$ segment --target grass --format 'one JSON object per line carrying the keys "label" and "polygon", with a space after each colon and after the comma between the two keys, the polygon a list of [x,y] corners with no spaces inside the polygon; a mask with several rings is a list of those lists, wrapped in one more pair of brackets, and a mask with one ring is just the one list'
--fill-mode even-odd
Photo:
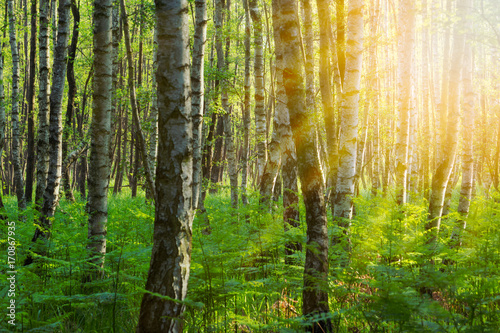
{"label": "grass", "polygon": [[[351,224],[352,260],[348,269],[337,266],[334,248],[330,252],[329,294],[331,317],[339,332],[497,332],[500,325],[500,218],[497,214],[500,205],[492,199],[477,196],[472,203],[462,248],[450,249],[446,244],[457,216],[453,209],[457,207],[458,193],[454,194],[452,212],[443,222],[438,250],[431,254],[423,245],[427,204],[423,198],[406,205],[403,215],[390,197],[371,197],[366,190],[355,201],[357,215]],[[105,276],[100,280],[83,285],[82,280],[87,268],[87,218],[84,201],[69,203],[63,199],[55,217],[48,255],[37,259],[40,265],[20,266],[29,250],[33,233],[36,213],[30,208],[24,213],[26,222],[18,221],[15,198],[4,198],[8,219],[16,221],[17,263],[17,324],[14,331],[3,314],[0,318],[0,330],[26,332],[134,332],[149,266],[154,218],[154,208],[146,203],[142,193],[133,200],[127,190],[116,196],[109,195],[108,237]],[[211,231],[208,235],[205,216],[197,216],[194,221],[191,271],[184,320],[186,332],[295,332],[303,330],[304,320],[301,316],[301,295],[304,253],[294,254],[294,265],[285,265],[284,244],[291,239],[305,244],[305,225],[286,234],[283,230],[281,207],[264,214],[258,205],[258,194],[250,193],[250,205],[235,210],[230,207],[230,197],[227,189],[223,189],[216,195],[207,197],[206,206]],[[6,310],[8,283],[3,277],[0,282],[0,307]],[[5,257],[7,251],[6,237],[1,237],[0,248]],[[329,215],[329,233],[335,230]],[[1,225],[2,235],[6,235],[7,225]],[[300,206],[302,220],[305,209]]]}

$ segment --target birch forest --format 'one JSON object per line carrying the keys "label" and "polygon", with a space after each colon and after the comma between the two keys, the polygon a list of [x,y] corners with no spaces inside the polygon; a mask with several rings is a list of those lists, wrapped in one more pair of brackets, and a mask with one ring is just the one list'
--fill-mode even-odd
{"label": "birch forest", "polygon": [[138,332],[329,332],[500,332],[500,74],[500,0],[0,0],[0,248],[2,253],[0,281],[0,332]]}

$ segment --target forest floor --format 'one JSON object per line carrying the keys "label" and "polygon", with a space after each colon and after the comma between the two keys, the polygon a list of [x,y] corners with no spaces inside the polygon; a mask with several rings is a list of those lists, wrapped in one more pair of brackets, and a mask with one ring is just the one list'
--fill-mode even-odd
{"label": "forest floor", "polygon": [[[454,192],[451,213],[443,219],[438,247],[432,254],[424,245],[424,223],[428,205],[424,199],[416,199],[405,206],[403,215],[390,195],[373,197],[366,190],[355,200],[356,214],[351,227],[352,254],[349,266],[345,268],[338,264],[336,249],[330,249],[330,269],[328,289],[332,322],[339,332],[500,332],[500,214],[500,204],[477,194],[472,203],[462,246],[450,248],[448,240],[458,215],[455,211],[459,195]],[[125,191],[116,196],[109,195],[109,210],[107,252],[103,278],[95,281],[83,283],[87,268],[87,218],[84,201],[69,202],[63,199],[55,217],[47,256],[37,258],[37,263],[26,267],[21,266],[30,248],[36,221],[36,211],[30,207],[24,214],[24,221],[18,219],[15,197],[4,197],[8,221],[15,221],[16,261],[16,326],[9,325],[7,313],[9,281],[2,277],[0,283],[0,307],[5,314],[0,317],[0,332],[134,332],[150,262],[154,216],[154,207],[146,203],[142,193],[134,199]],[[282,209],[277,207],[270,213],[262,213],[256,193],[252,194],[249,205],[236,210],[230,207],[230,197],[226,188],[215,195],[207,196],[207,216],[196,216],[194,221],[191,271],[184,320],[184,332],[301,332],[306,321],[301,315],[304,253],[295,253],[285,264],[284,245],[290,241],[306,243],[305,225],[285,233],[282,220]],[[0,249],[4,258],[8,253],[7,223],[1,225]],[[335,230],[329,215],[329,233]],[[301,220],[304,220],[304,207],[300,206]]]}

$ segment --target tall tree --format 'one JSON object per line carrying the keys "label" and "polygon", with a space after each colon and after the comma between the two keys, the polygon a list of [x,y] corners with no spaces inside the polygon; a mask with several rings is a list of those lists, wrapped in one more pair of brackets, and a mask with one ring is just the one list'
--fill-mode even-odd
{"label": "tall tree", "polygon": [[[273,26],[276,60],[276,95],[277,97],[273,127],[276,132],[276,140],[279,145],[277,149],[280,153],[283,184],[283,206],[284,210],[283,214],[284,226],[285,231],[299,226],[300,218],[298,207],[299,200],[298,195],[297,168],[297,159],[292,130],[290,126],[290,119],[287,104],[287,96],[284,85],[283,79],[284,59],[284,47],[281,37],[281,30],[285,28],[282,19],[281,7],[279,1],[273,1],[272,6]],[[296,251],[301,251],[301,243],[290,242],[285,245],[286,263],[292,263],[290,256]],[[269,161],[274,159],[271,151]],[[276,169],[276,177],[278,171]]]}
{"label": "tall tree", "polygon": [[449,102],[447,124],[441,124],[441,126],[446,126],[446,131],[441,131],[447,134],[442,143],[443,147],[436,147],[442,150],[443,156],[438,161],[432,181],[432,190],[429,203],[429,213],[427,222],[425,228],[428,233],[428,238],[427,243],[431,244],[435,244],[439,232],[446,188],[452,170],[458,144],[458,132],[460,120],[459,106],[460,106],[459,92],[460,82],[460,74],[462,67],[465,44],[466,14],[470,0],[458,0],[457,5],[457,15],[459,19],[455,24],[451,62],[449,77]]}
{"label": "tall tree", "polygon": [[[284,64],[283,78],[287,99],[287,104],[290,115],[290,122],[297,154],[298,169],[306,210],[307,236],[307,245],[304,274],[303,305],[303,314],[307,316],[321,315],[329,312],[327,285],[328,269],[328,240],[326,210],[324,199],[324,187],[318,152],[316,148],[316,134],[313,126],[312,111],[305,108],[305,89],[302,74],[302,57],[300,45],[300,24],[298,20],[298,8],[296,0],[279,0],[282,19],[281,40],[285,50],[283,60]],[[313,332],[328,332],[332,330],[330,319],[313,319],[314,324],[312,328]]]}
{"label": "tall tree", "polygon": [[407,181],[408,173],[408,147],[410,124],[411,92],[412,74],[411,68],[412,60],[412,53],[414,41],[415,17],[414,2],[411,0],[405,0],[400,3],[399,20],[398,25],[400,29],[401,33],[398,40],[398,114],[397,131],[396,154],[396,196],[398,204],[402,204],[406,202]]}
{"label": "tall tree", "polygon": [[244,39],[245,53],[244,92],[243,119],[244,135],[242,153],[242,178],[241,182],[242,196],[242,201],[243,205],[248,204],[247,190],[250,146],[250,71],[251,49],[250,51],[251,29],[249,7],[248,0],[243,0],[245,15],[245,41]]}
{"label": "tall tree", "polygon": [[[147,292],[142,300],[137,332],[181,332],[183,324],[181,317],[186,306],[182,301],[186,298],[190,267],[193,212],[192,203],[192,144],[191,95],[189,63],[190,50],[189,45],[188,0],[156,0],[156,21],[162,23],[158,25],[158,69],[157,73],[159,118],[158,159],[156,177],[157,198],[151,262],[146,285]],[[170,300],[154,295],[156,294],[167,296]]]}
{"label": "tall tree", "polygon": [[197,210],[200,196],[202,174],[201,170],[202,148],[202,132],[204,104],[204,62],[207,24],[207,19],[206,0],[195,0],[196,16],[196,20],[193,50],[193,61],[191,69],[192,97],[193,138],[193,208]]}
{"label": "tall tree", "polygon": [[[331,59],[330,57],[333,46],[330,42],[330,36],[332,29],[332,25],[330,15],[329,1],[325,0],[317,0],[317,7],[319,23],[319,32],[320,42],[319,51],[320,55],[319,66],[319,80],[325,126],[326,139],[327,145],[327,156],[328,166],[326,174],[327,193],[335,193],[338,164],[338,146],[336,125],[335,116],[335,111],[334,98],[332,94],[331,75]],[[329,195],[330,202],[333,213],[335,195]]]}
{"label": "tall tree", "polygon": [[263,48],[263,30],[262,15],[257,0],[248,0],[250,14],[253,22],[254,32],[255,54],[254,70],[255,100],[255,122],[257,146],[257,170],[259,179],[263,175],[267,157],[266,128],[266,115],[264,101],[264,82],[263,69],[264,65]]}
{"label": "tall tree", "polygon": [[109,137],[111,133],[112,83],[112,16],[113,0],[95,0],[93,18],[94,24],[94,59],[93,66],[95,71],[93,83],[93,95],[91,137],[91,147],[89,163],[88,194],[88,211],[89,215],[88,234],[89,242],[87,247],[90,252],[90,262],[98,268],[102,268],[104,264],[104,256],[106,252],[106,244],[108,208],[107,198],[110,167],[109,152]]}
{"label": "tall tree", "polygon": [[[69,154],[68,147],[72,131],[71,127],[73,122],[75,103],[75,99],[77,92],[74,69],[75,60],[78,42],[80,18],[79,8],[78,8],[75,0],[71,0],[71,9],[73,17],[73,27],[72,38],[68,53],[67,73],[68,91],[68,101],[65,118],[66,116],[63,133],[62,152],[63,160],[66,160]],[[75,201],[73,194],[70,181],[70,168],[64,168],[62,176],[63,185],[66,198],[71,201]]]}
{"label": "tall tree", "polygon": [[[6,117],[5,111],[4,88],[3,71],[4,67],[3,62],[4,64],[3,51],[3,43],[0,43],[0,169],[2,164],[2,160],[3,150],[5,146]],[[0,210],[4,208],[4,204],[2,198],[2,191],[0,191]],[[0,213],[0,219],[5,219],[2,213]]]}
{"label": "tall tree", "polygon": [[[340,228],[339,232],[347,234],[352,216],[352,197],[354,194],[354,184],[356,169],[356,162],[358,127],[358,117],[360,84],[362,61],[363,33],[363,0],[350,0],[348,10],[347,33],[346,68],[340,113],[340,125],[342,129],[339,141],[339,164],[334,212],[334,215]],[[336,241],[340,239],[340,235],[337,235],[334,240]]]}
{"label": "tall tree", "polygon": [[45,190],[47,179],[49,160],[49,113],[48,109],[49,105],[49,52],[49,40],[48,36],[49,16],[49,0],[40,0],[40,12],[39,51],[39,81],[38,110],[38,127],[37,150],[37,161],[36,165],[37,171],[37,175],[35,195],[35,202],[39,210],[42,206],[43,194]]}
{"label": "tall tree", "polygon": [[31,17],[30,44],[29,67],[29,80],[27,88],[27,97],[28,107],[27,111],[28,115],[27,153],[26,176],[26,187],[25,194],[27,203],[32,201],[33,184],[35,168],[35,146],[34,111],[33,113],[35,94],[36,64],[36,50],[37,30],[37,26],[36,22],[37,18],[37,0],[31,0]]}
{"label": "tall tree", "polygon": [[[36,242],[40,237],[47,240],[50,236],[50,230],[52,226],[52,221],[59,199],[59,193],[62,170],[62,104],[66,71],[67,50],[69,35],[70,11],[71,4],[69,0],[62,0],[59,2],[58,13],[59,18],[57,29],[57,37],[55,49],[54,66],[54,70],[52,80],[52,90],[50,96],[49,137],[49,164],[47,182],[43,197],[42,213],[40,219],[40,227],[37,227],[32,241]],[[28,257],[24,264],[29,264],[33,261],[32,257]],[[44,249],[40,249],[40,253],[44,254]]]}
{"label": "tall tree", "polygon": [[12,105],[11,109],[12,129],[12,149],[14,172],[14,181],[18,203],[18,207],[22,210],[26,209],[26,204],[24,192],[24,187],[23,172],[21,160],[21,146],[20,148],[21,133],[19,117],[19,83],[20,71],[19,64],[20,60],[16,35],[16,18],[14,14],[14,7],[13,0],[8,0],[7,3],[9,22],[9,36],[12,58]]}

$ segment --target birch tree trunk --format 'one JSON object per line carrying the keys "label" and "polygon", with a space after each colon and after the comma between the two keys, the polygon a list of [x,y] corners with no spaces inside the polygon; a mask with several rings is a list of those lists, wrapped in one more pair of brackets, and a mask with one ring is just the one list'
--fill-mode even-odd
{"label": "birch tree trunk", "polygon": [[[5,103],[3,71],[4,67],[3,62],[3,42],[0,46],[0,165],[1,167],[3,150],[5,146],[6,117],[5,112]],[[4,204],[2,198],[2,192],[0,189],[0,210],[4,208]],[[6,216],[0,213],[0,219],[5,221]],[[4,185],[2,183],[2,188]]]}
{"label": "birch tree trunk", "polygon": [[449,77],[450,81],[449,88],[449,94],[448,121],[446,129],[446,136],[442,144],[447,148],[441,147],[443,154],[442,159],[439,159],[437,165],[432,181],[432,190],[430,198],[428,219],[425,228],[428,233],[427,243],[433,245],[437,242],[437,237],[439,232],[446,188],[452,169],[458,143],[459,113],[459,107],[460,103],[459,96],[460,72],[462,67],[465,42],[464,29],[466,29],[466,19],[465,17],[468,6],[469,0],[458,0],[457,5],[457,15],[459,19],[455,25],[454,30],[454,39]]}
{"label": "birch tree trunk", "polygon": [[[158,114],[157,91],[156,73],[158,68],[158,60],[157,55],[158,41],[157,22],[155,22],[154,34],[153,41],[153,61],[152,78],[151,76],[152,84],[152,91],[153,89],[151,109],[149,117],[152,128],[150,137],[148,159],[150,166],[151,174],[154,180],[156,172],[157,149],[158,143]],[[149,186],[148,188],[148,197],[153,197],[155,193],[150,193]],[[200,98],[201,100],[200,104],[203,109],[203,94]],[[195,208],[198,206],[198,202],[194,202]],[[199,1],[196,1],[197,10],[199,5],[198,6]],[[201,156],[199,164],[201,169]],[[193,94],[193,100],[196,98]],[[197,13],[197,19],[199,15],[197,11]],[[201,171],[199,171],[200,175],[201,178]],[[200,153],[201,155],[201,148]]]}
{"label": "birch tree trunk", "polygon": [[[32,241],[35,242],[40,238],[48,240],[50,237],[50,230],[52,225],[52,221],[59,199],[59,194],[62,171],[62,104],[66,71],[67,50],[69,35],[70,11],[71,4],[69,0],[62,0],[59,2],[58,13],[57,38],[56,42],[52,81],[52,91],[50,97],[49,138],[49,165],[46,185],[43,197],[43,203],[40,220],[40,224],[41,228],[37,227]],[[29,255],[25,261],[25,265],[32,263],[33,260]],[[45,254],[45,249],[36,250],[41,254]]]}
{"label": "birch tree trunk", "polygon": [[31,20],[30,43],[29,76],[29,80],[26,93],[28,105],[27,113],[28,115],[28,127],[27,150],[26,175],[26,188],[25,192],[26,202],[32,202],[33,183],[35,170],[35,141],[34,118],[35,87],[36,71],[36,51],[37,29],[36,19],[37,19],[37,0],[31,0]]}
{"label": "birch tree trunk", "polygon": [[113,0],[95,0],[94,5],[94,61],[93,65],[95,72],[93,84],[93,99],[91,133],[91,147],[89,163],[88,194],[88,206],[89,218],[88,237],[89,241],[87,248],[90,253],[90,262],[96,266],[97,272],[103,268],[106,251],[106,244],[108,208],[107,200],[110,168],[109,151],[110,147],[109,140],[111,133],[112,87],[112,16]]}
{"label": "birch tree trunk", "polygon": [[396,198],[398,205],[404,204],[406,200],[408,169],[408,148],[410,121],[411,93],[411,83],[412,73],[411,69],[412,51],[414,42],[415,14],[414,4],[413,0],[403,0],[400,7],[399,16],[399,22],[398,26],[401,31],[398,42],[398,106],[397,134],[396,149]]}
{"label": "birch tree trunk", "polygon": [[264,64],[263,51],[263,27],[261,13],[256,0],[248,0],[250,14],[253,22],[254,30],[255,56],[254,70],[255,80],[255,119],[257,147],[257,164],[258,180],[262,177],[267,158],[266,127],[266,116],[264,102],[264,92],[263,69]]}
{"label": "birch tree trunk", "polygon": [[[352,0],[349,2],[347,32],[346,68],[340,113],[341,117],[340,125],[342,129],[339,142],[339,164],[334,211],[334,216],[341,230],[337,231],[347,235],[353,210],[352,197],[354,194],[354,185],[356,169],[356,164],[358,125],[359,94],[362,63],[363,31],[363,0]],[[343,237],[339,234],[334,237],[334,243],[340,242]],[[348,239],[345,240],[349,243]]]}
{"label": "birch tree trunk", "polygon": [[26,207],[26,204],[24,192],[24,186],[23,173],[21,161],[21,150],[20,146],[21,132],[19,120],[19,80],[20,74],[19,61],[20,63],[16,34],[16,19],[14,15],[14,7],[13,0],[8,0],[7,3],[9,22],[9,36],[12,58],[12,104],[11,108],[12,130],[12,159],[14,170],[14,182],[18,204],[18,208],[23,211]]}
{"label": "birch tree trunk", "polygon": [[472,87],[472,53],[470,48],[466,47],[464,58],[463,76],[462,80],[463,84],[464,104],[463,108],[464,112],[464,118],[462,133],[463,150],[462,171],[462,179],[459,203],[457,211],[460,215],[460,219],[457,219],[455,227],[452,236],[452,246],[461,246],[462,233],[466,226],[466,218],[468,216],[474,179],[474,149],[473,140],[475,116],[474,113],[474,93]]}
{"label": "birch tree trunk", "polygon": [[331,206],[333,211],[335,195],[328,195],[335,192],[337,171],[338,167],[338,149],[337,132],[335,118],[335,110],[334,99],[332,94],[331,77],[332,72],[330,68],[331,64],[330,54],[334,46],[330,42],[330,37],[332,26],[330,16],[330,12],[329,1],[325,0],[317,0],[317,8],[319,23],[320,43],[319,50],[320,55],[319,66],[319,76],[320,88],[325,126],[327,149],[327,158],[328,164],[326,180],[327,190],[327,196],[330,200]]}
{"label": "birch tree trunk", "polygon": [[193,49],[193,61],[191,69],[192,97],[193,140],[193,208],[195,211],[198,207],[198,201],[200,197],[202,172],[201,174],[202,144],[202,131],[203,121],[204,99],[204,61],[206,37],[207,21],[206,0],[195,0],[196,16],[195,31]]}
{"label": "birch tree trunk", "polygon": [[[190,265],[193,213],[192,204],[192,172],[193,174],[191,103],[189,63],[190,52],[189,47],[188,0],[156,0],[156,20],[163,23],[158,26],[158,69],[157,73],[159,120],[158,160],[156,178],[157,196],[151,265],[148,274],[146,288],[150,293],[146,293],[142,300],[137,332],[182,332],[183,323],[181,317],[185,308],[185,304],[177,301],[183,301],[186,296],[188,284]],[[151,293],[156,293],[170,297],[172,301],[155,296]]]}
{"label": "birch tree trunk", "polygon": [[[303,307],[303,315],[312,316],[329,312],[327,285],[328,275],[328,240],[326,211],[324,199],[324,187],[319,158],[315,142],[316,137],[312,121],[311,112],[305,108],[304,84],[302,76],[302,56],[300,46],[300,25],[298,21],[297,4],[295,0],[280,0],[280,6],[282,22],[281,41],[285,50],[283,58],[284,67],[283,72],[283,78],[287,99],[287,104],[290,115],[290,122],[297,154],[298,168],[306,210],[307,236],[307,247],[304,274]],[[313,332],[332,332],[330,319],[315,320],[312,328]]]}
{"label": "birch tree trunk", "polygon": [[43,194],[46,186],[49,160],[49,139],[48,135],[49,119],[48,104],[49,106],[49,49],[48,27],[49,21],[49,0],[40,0],[40,14],[39,49],[39,71],[38,120],[37,158],[36,167],[37,171],[37,175],[35,195],[35,201],[37,209],[40,209],[43,203]]}
{"label": "birch tree trunk", "polygon": [[[70,139],[70,132],[72,132],[71,126],[73,122],[73,118],[74,102],[77,92],[74,70],[74,65],[78,42],[80,17],[79,10],[75,0],[71,0],[71,9],[73,16],[73,30],[71,43],[69,49],[67,69],[68,93],[68,100],[65,123],[63,131],[62,154],[63,161],[65,160],[69,154],[68,150],[68,146]],[[66,198],[72,202],[75,201],[71,187],[70,178],[70,168],[63,170],[62,179]]]}
{"label": "birch tree trunk", "polygon": [[243,120],[244,134],[242,157],[242,181],[241,185],[242,193],[242,201],[243,205],[248,205],[247,188],[249,161],[250,147],[250,111],[250,59],[251,55],[250,44],[251,35],[250,18],[248,0],[243,0],[245,15],[245,38],[244,42],[245,48],[245,67],[244,90]]}

